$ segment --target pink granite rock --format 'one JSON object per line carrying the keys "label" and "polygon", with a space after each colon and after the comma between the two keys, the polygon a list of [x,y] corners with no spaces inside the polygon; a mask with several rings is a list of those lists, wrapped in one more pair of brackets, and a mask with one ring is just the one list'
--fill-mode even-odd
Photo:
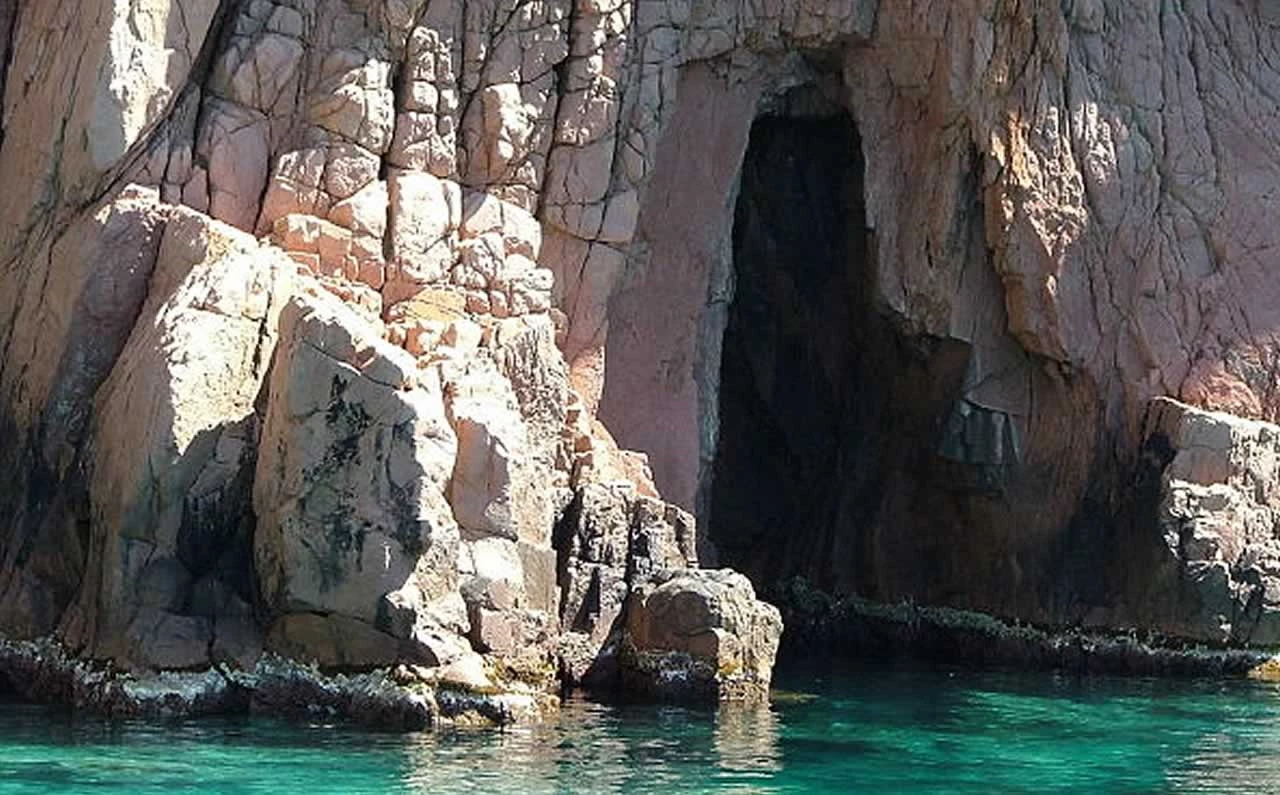
{"label": "pink granite rock", "polygon": [[[1138,626],[1210,641],[1273,642],[1267,424],[1280,418],[1280,281],[1272,267],[1280,148],[1267,126],[1279,110],[1273,12],[1265,2],[775,0],[440,2],[89,0],[0,5],[0,180],[0,469],[14,476],[0,488],[0,631],[25,637],[57,632],[78,650],[141,665],[197,667],[208,653],[249,660],[259,640],[345,666],[413,652],[438,661],[529,646],[579,679],[608,646],[628,592],[675,535],[709,554],[715,544],[765,590],[792,573],[875,599],[933,601],[1048,624]],[[760,159],[764,128],[824,124],[847,131],[831,168],[813,169],[818,146]],[[614,535],[627,536],[616,555],[574,547]],[[226,501],[235,492],[255,495],[255,511]],[[599,522],[580,504],[600,488]],[[264,593],[265,623],[249,607]]]}

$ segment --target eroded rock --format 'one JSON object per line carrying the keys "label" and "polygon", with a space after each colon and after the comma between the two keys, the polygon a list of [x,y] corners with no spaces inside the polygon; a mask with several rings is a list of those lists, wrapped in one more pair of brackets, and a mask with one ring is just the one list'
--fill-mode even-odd
{"label": "eroded rock", "polygon": [[776,608],[756,599],[751,583],[743,576],[730,570],[676,570],[653,573],[630,591],[621,661],[623,680],[631,688],[663,699],[765,700],[782,631],[782,619]]}
{"label": "eroded rock", "polygon": [[189,606],[195,580],[222,583],[238,600],[252,599],[251,573],[242,564],[253,522],[245,492],[252,480],[257,434],[255,404],[267,373],[265,355],[274,345],[277,318],[292,289],[292,265],[278,252],[260,247],[254,239],[196,212],[154,206],[166,218],[146,299],[133,332],[110,376],[98,390],[94,413],[89,562],[78,600],[64,620],[64,637],[87,653],[148,667],[191,668],[206,666],[215,631],[214,616],[192,616]]}
{"label": "eroded rock", "polygon": [[[798,333],[759,335],[759,382],[784,391],[815,373],[888,385],[876,400],[893,410],[825,431],[860,477],[827,511],[857,533],[803,537],[778,566],[805,565],[845,590],[953,602],[1047,624],[1138,625],[1217,642],[1272,643],[1275,515],[1269,423],[1279,417],[1280,284],[1272,272],[1277,146],[1262,131],[1277,108],[1274,12],[1245,0],[1209,4],[854,2],[523,2],[360,2],[104,2],[0,6],[0,79],[5,91],[0,156],[0,467],[16,476],[0,489],[0,628],[27,637],[57,631],[78,650],[142,666],[199,667],[203,653],[249,667],[265,634],[297,654],[355,667],[406,654],[436,661],[560,648],[571,682],[615,656],[628,595],[657,573],[692,561],[715,456],[723,449],[717,410],[726,308],[734,299],[734,200],[755,119],[841,115],[855,128],[863,167],[845,215],[863,229],[860,271],[800,303]],[[1126,490],[1144,467],[1147,405],[1168,394],[1194,407],[1155,411],[1170,460],[1156,500],[1134,517]],[[855,389],[818,416],[855,414],[873,403]],[[775,561],[767,544],[743,562],[759,580]],[[874,354],[852,371],[842,357],[850,340]],[[767,268],[779,294],[800,294],[785,269]],[[852,317],[873,318],[881,336],[850,333]],[[220,224],[270,237],[286,256]],[[789,352],[792,340],[831,342]]]}
{"label": "eroded rock", "polygon": [[557,529],[556,546],[559,552],[560,616],[561,633],[560,652],[562,671],[568,682],[598,687],[611,687],[618,674],[618,656],[629,592],[657,571],[697,565],[692,519],[682,511],[653,498],[637,496],[631,484],[617,481],[608,484],[588,483],[578,488]]}
{"label": "eroded rock", "polygon": [[465,627],[457,592],[457,526],[445,496],[456,452],[456,438],[445,417],[441,385],[428,374],[420,375],[412,356],[371,334],[369,325],[324,292],[297,295],[283,311],[254,493],[258,522],[255,538],[255,566],[265,602],[277,615],[298,612],[334,613],[421,643],[425,652],[434,656],[432,634],[440,623]]}
{"label": "eroded rock", "polygon": [[1280,641],[1280,426],[1246,420],[1226,414],[1201,410],[1169,399],[1154,401],[1147,423],[1148,440],[1164,449],[1169,460],[1161,475],[1158,526],[1180,584],[1188,591],[1176,595],[1188,601],[1175,619],[1182,634],[1204,641],[1272,645]]}

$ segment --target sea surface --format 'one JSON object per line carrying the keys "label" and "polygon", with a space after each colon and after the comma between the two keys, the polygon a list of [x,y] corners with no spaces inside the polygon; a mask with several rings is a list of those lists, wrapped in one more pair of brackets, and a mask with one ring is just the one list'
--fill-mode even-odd
{"label": "sea surface", "polygon": [[568,702],[555,724],[506,730],[459,730],[407,735],[369,732],[321,724],[303,725],[259,717],[181,722],[109,722],[30,705],[0,704],[0,794],[25,793],[467,793],[658,792],[662,793],[975,792],[1280,792],[1280,688],[1262,683],[1077,677],[1042,674],[867,668],[833,674],[783,675],[773,705],[758,709],[695,709]]}

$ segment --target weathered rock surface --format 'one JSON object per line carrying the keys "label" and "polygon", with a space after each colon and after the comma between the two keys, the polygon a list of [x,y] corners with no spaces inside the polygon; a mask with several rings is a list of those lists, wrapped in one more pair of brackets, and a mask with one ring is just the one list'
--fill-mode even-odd
{"label": "weathered rock surface", "polygon": [[557,529],[556,547],[559,553],[561,649],[562,673],[568,683],[600,687],[611,685],[620,674],[618,663],[630,591],[661,570],[697,566],[693,521],[687,513],[653,498],[637,495],[634,484],[617,480],[605,483],[588,483],[578,489]]}
{"label": "weathered rock surface", "polygon": [[[554,669],[569,683],[614,681],[630,623],[648,650],[749,671],[746,690],[767,681],[768,632],[711,607],[686,629],[725,640],[713,650],[666,637],[658,572],[716,562],[746,570],[764,594],[797,573],[833,592],[972,608],[1050,626],[1140,627],[1215,643],[1280,643],[1274,422],[1280,417],[1280,280],[1271,266],[1280,146],[1267,123],[1278,111],[1280,25],[1267,3],[1123,0],[678,2],[342,0],[0,2],[0,457],[0,633],[22,638],[58,636],[74,654],[137,669],[253,669],[264,647],[336,668],[457,663],[474,655],[543,683]],[[747,589],[709,574],[680,574],[670,587],[703,606],[724,598],[771,627]]]}
{"label": "weathered rock surface", "polygon": [[[252,576],[244,566],[252,525],[247,502],[256,437],[254,408],[266,371],[265,353],[274,346],[276,321],[291,284],[293,265],[279,253],[263,252],[253,238],[185,208],[162,206],[153,193],[133,192],[102,211],[109,225],[122,218],[136,226],[99,255],[123,257],[130,266],[96,289],[114,291],[118,301],[135,301],[136,323],[124,343],[86,337],[82,344],[111,349],[121,360],[96,388],[91,420],[85,421],[85,409],[65,402],[99,376],[105,353],[73,355],[64,365],[64,394],[56,399],[70,426],[57,429],[62,446],[84,431],[94,440],[82,463],[88,474],[83,567],[79,593],[62,617],[62,631],[69,643],[96,657],[118,657],[147,667],[188,668],[208,665],[207,649],[226,640],[236,647],[231,654],[252,653]],[[132,251],[133,233],[153,236],[155,247]],[[121,304],[106,304],[110,311],[127,311]],[[68,521],[55,509],[49,519]],[[73,452],[65,447],[58,454],[69,458]]]}
{"label": "weathered rock surface", "polygon": [[652,575],[630,593],[621,661],[623,680],[631,689],[669,699],[740,700],[766,700],[783,625],[777,608],[757,600],[750,582],[742,575],[730,570],[666,570]]}
{"label": "weathered rock surface", "polygon": [[[444,415],[441,384],[430,370],[421,375],[412,356],[374,335],[372,328],[326,292],[295,296],[282,314],[254,492],[258,521],[254,539],[255,568],[266,607],[282,621],[294,614],[310,613],[350,619],[420,645],[429,662],[446,662],[459,651],[442,638],[466,627],[457,590],[458,531],[445,494],[457,448],[456,438]],[[387,655],[370,644],[370,659],[347,658],[347,664],[387,664]],[[288,632],[296,649],[307,647],[306,635]]]}
{"label": "weathered rock surface", "polygon": [[797,578],[787,583],[778,599],[788,632],[799,642],[787,645],[797,661],[803,661],[803,649],[814,643],[831,643],[833,657],[846,660],[921,661],[942,665],[1071,672],[1077,674],[1152,676],[1225,677],[1249,676],[1274,681],[1280,662],[1272,651],[1250,648],[1222,649],[1152,633],[1120,632],[1074,628],[1050,631],[1023,623],[1003,621],[984,614],[942,607],[875,603],[856,597],[833,598]]}
{"label": "weathered rock surface", "polygon": [[[1221,53],[1267,53],[1277,44],[1271,14],[1255,4],[1099,3],[786,3],[778,16],[716,3],[692,3],[685,63],[653,159],[636,231],[610,304],[598,313],[608,324],[601,417],[622,445],[646,451],[660,492],[697,514],[730,563],[764,584],[802,573],[832,591],[955,605],[1055,625],[1100,619],[1122,627],[1158,620],[1128,593],[1165,546],[1158,532],[1132,537],[1120,519],[1140,457],[1148,401],[1161,395],[1252,419],[1275,420],[1275,280],[1263,251],[1274,208],[1266,188],[1279,160],[1269,139],[1246,134],[1277,75],[1259,59],[1241,63]],[[851,119],[861,160],[846,214],[857,232],[848,281],[806,279],[810,252],[790,254],[825,232],[825,205],[805,206],[807,185],[765,181],[753,194],[747,168],[764,122]],[[745,203],[791,233],[759,235],[766,290],[745,292],[755,371],[722,356],[722,331],[743,276],[742,251],[753,226],[734,224]],[[710,495],[716,464],[728,453],[745,473],[718,509]],[[718,420],[721,401],[742,405],[764,394],[760,420],[725,428]],[[806,474],[811,437],[838,457]],[[1151,584],[1146,601],[1178,601],[1163,582]],[[775,159],[782,174],[801,175],[807,167]],[[787,503],[813,509],[799,528]],[[842,188],[817,181],[814,192],[839,197]],[[1165,614],[1159,625],[1172,630],[1182,619]],[[824,147],[795,148],[797,159]]]}
{"label": "weathered rock surface", "polygon": [[517,681],[508,683],[503,693],[489,679],[487,687],[475,688],[471,681],[460,681],[451,667],[439,672],[401,666],[392,671],[325,674],[315,668],[271,654],[263,655],[252,667],[241,670],[222,668],[195,673],[173,672],[130,674],[75,658],[54,642],[0,642],[0,674],[22,697],[38,702],[59,704],[102,715],[119,718],[180,718],[260,712],[276,717],[291,716],[304,720],[344,721],[384,730],[415,731],[442,725],[499,725],[540,719],[558,708],[558,697]]}
{"label": "weathered rock surface", "polygon": [[1167,399],[1154,402],[1147,426],[1148,449],[1168,459],[1161,478],[1157,525],[1168,551],[1169,578],[1182,588],[1176,595],[1186,603],[1175,613],[1182,624],[1176,630],[1188,637],[1215,642],[1252,643],[1273,646],[1280,642],[1280,426],[1199,409]]}

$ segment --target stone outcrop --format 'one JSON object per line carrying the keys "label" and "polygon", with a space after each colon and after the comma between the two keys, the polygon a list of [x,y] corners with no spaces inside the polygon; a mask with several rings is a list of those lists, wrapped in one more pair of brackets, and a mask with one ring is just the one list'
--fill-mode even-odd
{"label": "stone outcrop", "polygon": [[253,238],[185,208],[162,206],[153,193],[138,192],[116,202],[106,213],[128,212],[120,204],[144,204],[147,216],[136,221],[143,229],[158,223],[155,259],[128,276],[142,280],[146,297],[114,369],[96,389],[88,431],[93,441],[88,459],[89,529],[80,592],[61,620],[67,641],[95,656],[116,657],[147,667],[186,668],[206,665],[211,647],[216,656],[235,658],[252,651],[256,632],[251,618],[252,578],[244,564],[252,530],[248,507],[257,429],[254,407],[267,371],[267,354],[275,345],[277,321],[292,284],[293,265],[278,252],[264,252]]}
{"label": "stone outcrop", "polygon": [[[1280,282],[1271,266],[1278,146],[1266,123],[1276,112],[1278,16],[1266,3],[925,0],[597,2],[593,0],[92,0],[0,4],[0,472],[0,634],[59,640],[72,655],[129,669],[253,671],[266,651],[363,676],[365,669],[403,664],[516,693],[519,682],[652,685],[678,656],[703,694],[763,690],[778,628],[745,580],[694,568],[730,564],[768,597],[797,574],[836,594],[973,609],[1047,626],[1138,627],[1219,645],[1280,643],[1274,425],[1280,414]],[[440,712],[504,715],[505,708],[448,696]]]}
{"label": "stone outcrop", "polygon": [[740,700],[759,701],[766,700],[783,625],[777,608],[756,600],[753,587],[744,576],[730,570],[674,570],[654,574],[630,593],[622,657],[623,678],[633,690],[669,699]]}
{"label": "stone outcrop", "polygon": [[949,667],[963,666],[1065,672],[1078,675],[1108,675],[1211,678],[1247,677],[1275,681],[1280,664],[1273,650],[1250,648],[1218,648],[1152,633],[1120,632],[1076,627],[1052,631],[1019,622],[1004,621],[983,613],[902,603],[892,605],[870,602],[855,596],[834,598],[798,578],[787,583],[777,599],[792,642],[788,644],[795,661],[802,662],[803,649],[814,643],[830,644],[834,658],[856,661],[893,662],[923,662]]}
{"label": "stone outcrop", "polygon": [[618,660],[627,634],[626,619],[633,589],[644,586],[662,572],[696,567],[698,563],[692,516],[655,498],[637,494],[635,485],[622,479],[606,483],[589,483],[579,488],[557,528],[556,546],[560,557],[558,575],[561,591],[559,620],[561,628],[560,651],[563,677],[569,684],[600,685],[615,681],[620,675]]}
{"label": "stone outcrop", "polygon": [[[306,650],[309,632],[300,631],[297,621],[309,614],[320,620],[348,619],[418,647],[427,663],[446,663],[463,650],[448,640],[466,627],[458,590],[458,529],[445,497],[458,441],[444,414],[443,387],[432,371],[420,372],[412,355],[369,333],[371,329],[334,297],[319,291],[314,296],[295,295],[282,314],[254,490],[257,525],[254,540],[255,569],[265,606],[286,625],[280,632],[293,638],[294,651]],[[375,651],[377,644],[369,643],[372,659],[348,659],[353,664],[384,664],[398,654]],[[349,636],[359,631],[335,627],[319,635]]]}
{"label": "stone outcrop", "polygon": [[[801,573],[830,591],[954,605],[1057,626],[1088,622],[1174,628],[1182,618],[1155,618],[1155,606],[1179,601],[1151,565],[1165,547],[1163,534],[1126,515],[1150,400],[1163,396],[1257,420],[1275,420],[1275,284],[1263,243],[1274,210],[1266,188],[1278,158],[1270,143],[1251,134],[1263,87],[1279,79],[1262,60],[1204,54],[1269,52],[1275,46],[1273,14],[1255,3],[1138,5],[1098,2],[784,4],[779,16],[716,3],[693,3],[690,25],[704,33],[686,41],[750,66],[737,71],[713,57],[682,64],[625,269],[607,311],[606,370],[600,415],[622,445],[646,451],[660,492],[696,513],[728,563],[747,571],[763,589]],[[774,151],[777,174],[752,182],[751,165],[768,159],[759,131],[805,120],[852,121],[845,185],[805,184],[796,174],[842,172],[803,164],[827,144]],[[843,211],[855,236],[836,258],[850,276],[819,283],[806,245],[825,234],[831,202],[804,205],[814,195],[840,196],[852,192]],[[754,371],[733,353],[734,310],[756,311],[740,320]],[[737,485],[718,499],[714,482],[726,468]],[[762,284],[750,284],[752,247],[764,263]],[[782,230],[735,225],[735,215],[766,220]],[[831,460],[828,466],[805,459],[814,441]],[[691,141],[711,141],[720,157],[709,158]],[[1143,579],[1142,601],[1129,593]]]}
{"label": "stone outcrop", "polygon": [[0,676],[16,695],[32,700],[57,703],[115,718],[168,718],[252,713],[326,721],[343,720],[382,730],[416,731],[435,726],[503,725],[540,719],[558,708],[558,698],[537,687],[518,682],[509,684],[505,692],[496,692],[483,667],[465,673],[456,665],[430,670],[401,665],[392,670],[326,674],[312,667],[268,653],[245,669],[216,668],[200,672],[143,672],[133,675],[68,655],[60,645],[46,640],[38,642],[0,641]]}
{"label": "stone outcrop", "polygon": [[1155,402],[1147,425],[1148,449],[1169,458],[1161,476],[1157,521],[1168,551],[1169,579],[1179,584],[1185,605],[1177,614],[1179,634],[1210,642],[1252,643],[1271,647],[1280,642],[1280,426],[1198,409],[1169,399]]}

